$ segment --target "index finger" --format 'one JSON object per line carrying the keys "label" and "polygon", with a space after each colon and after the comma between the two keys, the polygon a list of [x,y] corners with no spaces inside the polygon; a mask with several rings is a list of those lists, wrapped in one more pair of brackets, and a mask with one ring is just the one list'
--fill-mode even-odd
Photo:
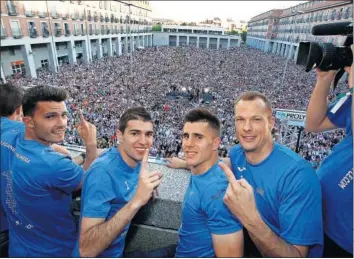
{"label": "index finger", "polygon": [[147,164],[149,152],[149,150],[150,149],[146,148],[144,154],[141,164],[141,172],[146,171],[147,169]]}
{"label": "index finger", "polygon": [[82,113],[82,111],[80,108],[79,110],[78,113],[79,111],[80,123],[83,124],[86,122],[86,121]]}
{"label": "index finger", "polygon": [[224,172],[229,182],[229,183],[233,184],[237,183],[237,181],[233,173],[229,167],[225,164],[221,162],[219,162],[219,165]]}

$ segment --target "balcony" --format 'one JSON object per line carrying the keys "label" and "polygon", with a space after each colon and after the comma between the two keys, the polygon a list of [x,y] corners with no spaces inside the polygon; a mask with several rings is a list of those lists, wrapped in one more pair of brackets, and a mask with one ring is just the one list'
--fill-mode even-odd
{"label": "balcony", "polygon": [[106,34],[110,34],[111,33],[110,29],[106,29]]}
{"label": "balcony", "polygon": [[34,17],[35,16],[35,12],[31,10],[26,10],[25,13],[26,16],[29,17]]}
{"label": "balcony", "polygon": [[99,29],[95,29],[95,35],[99,35]]}
{"label": "balcony", "polygon": [[91,29],[89,29],[89,35],[93,35],[93,30]]}
{"label": "balcony", "polygon": [[113,15],[112,14],[110,21],[112,23],[114,23],[115,19]]}
{"label": "balcony", "polygon": [[98,20],[98,16],[96,14],[94,17],[94,21],[97,22]]}
{"label": "balcony", "polygon": [[105,22],[109,22],[110,21],[108,16],[105,17]]}
{"label": "balcony", "polygon": [[92,16],[90,15],[88,15],[88,19],[87,17],[88,21],[92,21]]}
{"label": "balcony", "polygon": [[81,35],[83,36],[87,35],[86,34],[85,30],[81,30]]}
{"label": "balcony", "polygon": [[66,14],[63,14],[62,19],[66,20],[70,18],[69,14],[68,13],[64,13]]}
{"label": "balcony", "polygon": [[12,16],[16,16],[18,14],[16,8],[16,6],[13,1],[6,1],[6,6],[8,11],[8,15]]}
{"label": "balcony", "polygon": [[58,37],[62,36],[62,29],[58,28],[54,30],[55,32],[55,36]]}
{"label": "balcony", "polygon": [[1,39],[3,39],[7,38],[7,34],[4,28],[1,28]]}
{"label": "balcony", "polygon": [[22,38],[23,36],[22,30],[19,28],[15,28],[17,29],[12,29],[12,34],[13,38],[18,39]]}
{"label": "balcony", "polygon": [[84,14],[80,14],[79,17],[79,18],[82,22],[85,18],[85,15]]}
{"label": "balcony", "polygon": [[80,35],[79,34],[79,30],[74,29],[73,35],[76,36]]}
{"label": "balcony", "polygon": [[104,18],[101,14],[100,18],[100,22],[104,22]]}
{"label": "balcony", "polygon": [[39,17],[42,18],[46,18],[47,17],[47,13],[43,11],[39,11],[38,14]]}
{"label": "balcony", "polygon": [[51,12],[52,19],[53,18],[55,19],[59,18],[59,13],[55,11]]}
{"label": "balcony", "polygon": [[67,37],[71,35],[70,29],[65,29],[65,36]]}
{"label": "balcony", "polygon": [[104,35],[105,33],[105,29],[101,29],[101,35]]}
{"label": "balcony", "polygon": [[34,29],[29,29],[29,34],[30,38],[37,38],[38,36],[37,29],[36,29],[32,28]]}

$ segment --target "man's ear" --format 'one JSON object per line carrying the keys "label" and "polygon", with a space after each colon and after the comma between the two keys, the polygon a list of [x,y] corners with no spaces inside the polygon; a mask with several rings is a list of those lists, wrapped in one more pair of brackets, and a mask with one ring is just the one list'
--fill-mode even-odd
{"label": "man's ear", "polygon": [[123,133],[119,130],[116,131],[116,136],[120,144],[121,142],[122,144],[123,138]]}
{"label": "man's ear", "polygon": [[22,121],[23,116],[22,105],[20,106],[16,109],[14,113],[15,117],[14,119],[18,121]]}
{"label": "man's ear", "polygon": [[27,128],[33,129],[34,127],[34,121],[32,117],[30,116],[26,116],[22,118],[22,120],[26,127]]}
{"label": "man's ear", "polygon": [[213,151],[218,151],[221,141],[221,139],[222,138],[218,137],[214,139],[213,144]]}

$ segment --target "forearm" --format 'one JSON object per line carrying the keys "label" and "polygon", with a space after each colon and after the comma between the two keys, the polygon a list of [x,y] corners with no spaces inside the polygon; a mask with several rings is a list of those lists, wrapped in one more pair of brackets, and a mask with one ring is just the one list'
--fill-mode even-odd
{"label": "forearm", "polygon": [[325,118],[326,118],[328,106],[327,98],[329,93],[331,83],[329,82],[318,80],[316,84],[308,105],[306,117],[306,130],[311,131],[316,131],[316,128],[319,127]]}
{"label": "forearm", "polygon": [[80,155],[73,157],[72,160],[73,162],[79,165],[83,164],[84,162],[84,160],[82,156]]}
{"label": "forearm", "polygon": [[121,209],[108,221],[90,228],[80,235],[79,245],[80,257],[96,257],[100,254],[111,245],[114,240],[121,234],[127,224],[129,224],[141,206],[136,204],[132,200]]}
{"label": "forearm", "polygon": [[86,157],[83,165],[83,169],[86,171],[90,166],[92,162],[96,159],[97,155],[97,143],[95,142],[91,143],[86,145]]}
{"label": "forearm", "polygon": [[288,243],[284,240],[275,234],[266,224],[259,214],[254,218],[252,223],[248,222],[247,223],[243,223],[245,228],[247,229],[250,236],[253,241],[258,249],[264,257],[302,257],[300,251],[293,245]]}

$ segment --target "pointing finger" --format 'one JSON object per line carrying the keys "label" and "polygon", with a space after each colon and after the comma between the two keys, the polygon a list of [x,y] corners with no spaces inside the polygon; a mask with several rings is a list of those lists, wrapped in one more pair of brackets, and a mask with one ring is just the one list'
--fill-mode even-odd
{"label": "pointing finger", "polygon": [[144,154],[141,165],[141,169],[140,171],[141,173],[147,171],[147,164],[149,152],[149,150],[150,149],[146,148]]}
{"label": "pointing finger", "polygon": [[232,184],[237,183],[237,181],[233,173],[229,167],[225,164],[221,162],[219,162],[219,165],[224,172],[226,176],[227,177],[229,182]]}

